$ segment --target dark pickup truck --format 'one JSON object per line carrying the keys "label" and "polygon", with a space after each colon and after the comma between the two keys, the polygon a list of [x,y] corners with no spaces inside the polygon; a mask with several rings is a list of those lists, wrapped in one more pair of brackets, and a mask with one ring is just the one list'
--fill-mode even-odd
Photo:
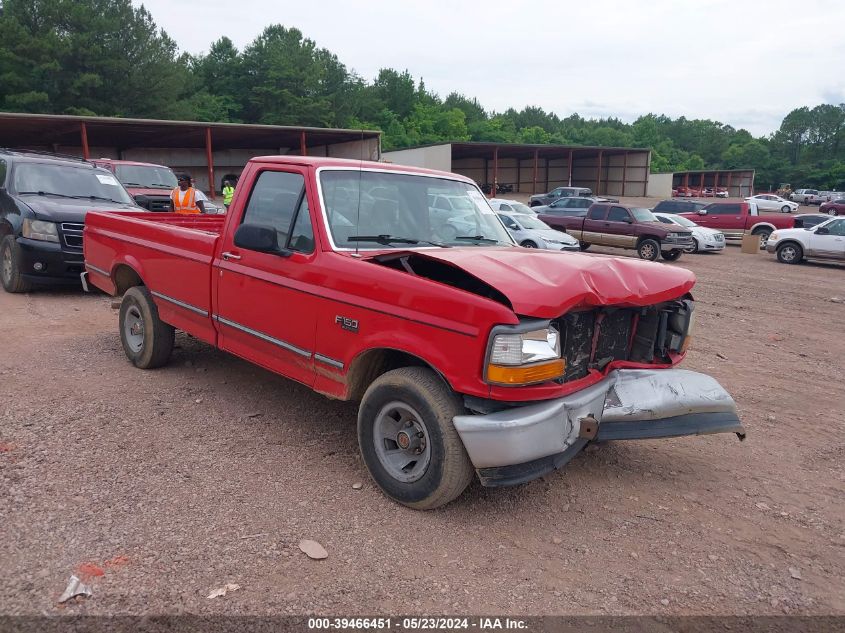
{"label": "dark pickup truck", "polygon": [[667,261],[677,260],[686,248],[692,247],[693,240],[691,231],[672,225],[661,224],[649,209],[625,206],[608,203],[596,203],[591,206],[585,217],[578,217],[548,213],[539,215],[540,219],[555,229],[568,233],[580,241],[582,250],[586,250],[592,244],[637,250],[639,258],[655,262],[661,255]]}

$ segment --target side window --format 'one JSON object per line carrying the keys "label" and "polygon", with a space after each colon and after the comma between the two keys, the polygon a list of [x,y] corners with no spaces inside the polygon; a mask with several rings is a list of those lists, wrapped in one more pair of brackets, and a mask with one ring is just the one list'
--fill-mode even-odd
{"label": "side window", "polygon": [[4,160],[0,160],[0,187],[5,186],[6,175],[7,171],[6,163]]}
{"label": "side window", "polygon": [[741,206],[738,204],[719,204],[715,205],[711,205],[707,207],[708,215],[736,215],[741,214]]}
{"label": "side window", "polygon": [[307,212],[307,205],[304,194],[304,177],[297,173],[264,171],[259,176],[252,190],[243,218],[242,223],[268,226],[276,229],[279,248],[287,247],[291,228],[298,206],[306,209],[304,221],[310,222]]}
{"label": "side window", "polygon": [[511,230],[519,230],[519,227],[513,219],[507,215],[499,214],[499,217],[507,228]]}
{"label": "side window", "polygon": [[672,224],[671,220],[668,219],[668,218],[660,216],[656,216],[658,220],[662,223],[667,224]]}
{"label": "side window", "polygon": [[310,253],[314,251],[314,236],[307,197],[303,195],[291,233],[288,247],[292,250],[304,253]]}
{"label": "side window", "polygon": [[577,202],[573,205],[577,208],[581,208],[586,209],[590,207],[592,203],[591,202],[591,201],[584,199],[583,199],[576,201]]}
{"label": "side window", "polygon": [[607,218],[608,221],[623,222],[627,221],[630,217],[629,213],[626,208],[620,207],[615,206],[611,208]]}
{"label": "side window", "polygon": [[830,235],[841,236],[845,236],[845,220],[837,220],[831,223],[827,226]]}
{"label": "side window", "polygon": [[607,207],[605,206],[598,205],[591,208],[588,213],[588,219],[597,220],[603,220],[607,212]]}
{"label": "side window", "polygon": [[501,211],[508,212],[512,212],[513,208],[509,205],[502,202],[499,206],[499,210]]}

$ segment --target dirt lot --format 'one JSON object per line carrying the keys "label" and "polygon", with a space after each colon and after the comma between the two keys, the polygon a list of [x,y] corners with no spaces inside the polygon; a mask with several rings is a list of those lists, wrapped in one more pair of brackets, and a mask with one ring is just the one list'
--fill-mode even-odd
{"label": "dirt lot", "polygon": [[[842,391],[845,305],[829,299],[845,296],[845,265],[785,266],[766,254],[744,255],[732,246],[722,255],[685,256],[677,263],[698,273],[698,333],[685,367],[710,372],[734,394],[750,436],[744,443],[729,435],[609,444],[583,453],[563,470],[517,489],[488,490],[475,486],[447,508],[422,514],[390,502],[371,484],[357,452],[354,405],[331,401],[180,334],[171,365],[148,373],[130,367],[121,349],[109,297],[72,291],[0,296],[0,538],[2,613],[109,613],[392,614],[403,613],[596,614],[845,614],[845,477],[845,395]],[[62,607],[56,602],[73,572],[89,562],[94,596]],[[303,537],[318,540],[330,552],[327,561],[310,561],[296,547]],[[241,585],[238,591],[212,601],[205,596],[227,582]]]}

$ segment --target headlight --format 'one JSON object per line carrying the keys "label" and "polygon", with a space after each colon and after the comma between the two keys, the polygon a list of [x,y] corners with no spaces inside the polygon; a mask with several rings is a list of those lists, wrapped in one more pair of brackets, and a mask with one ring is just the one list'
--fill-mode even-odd
{"label": "headlight", "polygon": [[768,239],[768,241],[776,241],[779,237],[778,233],[776,232],[772,232],[774,233],[771,233]]}
{"label": "headlight", "polygon": [[522,332],[509,332],[493,333],[486,371],[486,381],[496,384],[514,386],[540,383],[563,376],[566,362],[560,357],[560,336],[558,331],[553,325],[549,324],[544,327]]}
{"label": "headlight", "polygon": [[24,218],[22,228],[22,236],[29,239],[53,242],[59,242],[56,224],[52,222]]}

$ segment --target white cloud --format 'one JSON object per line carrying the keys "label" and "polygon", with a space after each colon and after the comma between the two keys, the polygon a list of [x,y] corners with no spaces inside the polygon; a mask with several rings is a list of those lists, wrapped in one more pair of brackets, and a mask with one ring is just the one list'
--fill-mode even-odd
{"label": "white cloud", "polygon": [[486,108],[498,110],[536,105],[564,117],[576,111],[583,116],[616,116],[627,121],[647,112],[717,120],[761,135],[773,131],[792,108],[845,98],[845,84],[838,75],[845,59],[845,41],[838,40],[836,26],[845,22],[845,4],[835,0],[773,1],[697,0],[694,5],[666,0],[596,0],[586,3],[539,0],[531,2],[430,0],[424,3],[375,0],[355,2],[328,0],[307,3],[215,0],[191,1],[145,0],[154,18],[187,52],[199,53],[224,34],[242,48],[271,23],[296,27],[368,80],[382,67],[406,69],[443,97],[453,90],[478,99]]}

